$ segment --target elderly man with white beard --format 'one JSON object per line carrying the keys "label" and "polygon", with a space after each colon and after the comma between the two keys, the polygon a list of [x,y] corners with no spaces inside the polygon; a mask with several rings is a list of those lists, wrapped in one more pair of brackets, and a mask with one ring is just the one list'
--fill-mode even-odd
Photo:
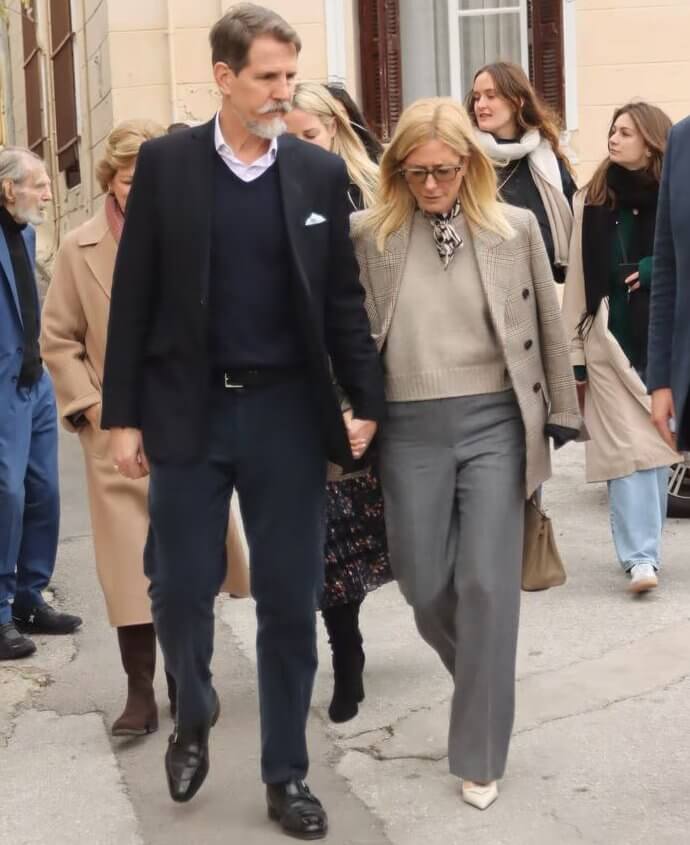
{"label": "elderly man with white beard", "polygon": [[42,594],[53,574],[58,541],[59,513],[57,446],[57,417],[52,384],[42,365],[38,344],[40,309],[35,280],[35,227],[44,221],[46,208],[52,197],[49,178],[43,162],[26,148],[5,147],[0,155],[0,661],[27,657],[37,649],[27,634],[69,634],[82,624],[79,617],[59,612],[46,603]]}

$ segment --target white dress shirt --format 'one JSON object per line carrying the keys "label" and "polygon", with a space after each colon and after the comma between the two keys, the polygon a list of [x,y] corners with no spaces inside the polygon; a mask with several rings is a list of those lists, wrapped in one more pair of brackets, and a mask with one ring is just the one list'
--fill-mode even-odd
{"label": "white dress shirt", "polygon": [[253,162],[248,164],[240,160],[226,142],[223,136],[220,125],[220,112],[217,112],[215,120],[215,147],[217,152],[233,174],[243,181],[248,183],[260,177],[274,164],[277,155],[278,145],[277,138],[272,139],[268,151]]}

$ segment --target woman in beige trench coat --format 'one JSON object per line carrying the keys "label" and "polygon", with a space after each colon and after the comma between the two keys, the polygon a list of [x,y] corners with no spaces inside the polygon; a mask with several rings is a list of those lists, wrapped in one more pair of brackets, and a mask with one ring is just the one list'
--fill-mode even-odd
{"label": "woman in beige trench coat", "polygon": [[646,308],[651,272],[657,194],[663,154],[671,122],[659,108],[638,101],[615,111],[609,133],[609,153],[586,188],[575,196],[575,217],[563,306],[564,321],[571,341],[571,356],[579,389],[584,396],[584,421],[590,437],[586,444],[586,476],[588,482],[608,481],[611,528],[619,562],[630,578],[630,590],[636,594],[657,587],[661,537],[666,512],[668,467],[681,457],[665,444],[650,420],[651,403],[645,384],[647,321]]}
{"label": "woman in beige trench coat", "polygon": [[[165,132],[152,121],[127,121],[113,129],[107,140],[104,158],[97,167],[97,178],[107,195],[105,205],[94,217],[67,235],[59,249],[43,310],[41,344],[42,355],[53,378],[61,418],[66,429],[78,432],[84,455],[97,569],[111,626],[116,627],[123,666],[129,680],[126,708],[112,726],[113,735],[141,735],[156,730],[158,718],[153,689],[156,649],[147,580],[143,568],[143,551],[148,529],[148,479],[132,481],[117,473],[108,454],[109,433],[99,428],[103,370],[113,270],[126,200],[141,143]],[[238,597],[248,595],[247,564],[235,522],[230,516],[228,534],[228,577],[223,589]],[[174,681],[168,675],[168,688],[173,714],[175,709]]]}

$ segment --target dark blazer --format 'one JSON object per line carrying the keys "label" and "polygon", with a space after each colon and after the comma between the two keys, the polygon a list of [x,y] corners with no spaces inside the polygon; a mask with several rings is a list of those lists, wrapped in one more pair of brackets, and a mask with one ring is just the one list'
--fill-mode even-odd
{"label": "dark blazer", "polygon": [[[205,440],[210,379],[208,313],[214,135],[214,120],[205,125],[149,141],[141,147],[114,274],[103,387],[103,428],[134,427],[142,429],[146,454],[159,462],[184,462],[201,456]],[[320,415],[326,454],[334,462],[351,467],[351,454],[329,366],[330,357],[336,378],[347,394],[358,418],[380,420],[385,408],[382,371],[364,307],[364,296],[349,234],[348,182],[343,161],[315,146],[285,135],[279,139],[278,158],[283,207],[293,266],[291,275],[299,328],[308,352],[308,369]],[[316,225],[305,225],[312,214],[326,219]]]}
{"label": "dark blazer", "polygon": [[659,196],[655,239],[650,307],[647,384],[649,392],[671,386],[677,415],[678,447],[681,451],[690,449],[690,423],[687,406],[690,383],[690,194],[690,118],[686,118],[671,129],[665,156]]}
{"label": "dark blazer", "polygon": [[[16,391],[18,380],[22,366],[24,337],[21,311],[16,281],[8,246],[3,230],[0,227],[0,401],[4,402],[6,398]],[[22,233],[31,264],[35,269],[35,230],[30,226],[26,226]],[[38,294],[36,290],[36,313],[39,320]]]}

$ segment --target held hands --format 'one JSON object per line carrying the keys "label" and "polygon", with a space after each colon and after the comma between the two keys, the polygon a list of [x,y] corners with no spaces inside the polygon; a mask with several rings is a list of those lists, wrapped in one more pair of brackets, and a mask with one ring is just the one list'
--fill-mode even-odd
{"label": "held hands", "polygon": [[651,399],[652,404],[651,415],[652,421],[662,438],[671,448],[676,449],[676,438],[669,425],[669,421],[675,417],[675,410],[672,396],[672,392],[670,388],[661,388],[652,392]]}
{"label": "held hands", "polygon": [[365,420],[360,420],[353,417],[352,411],[346,411],[343,415],[344,420],[347,431],[352,454],[355,459],[360,459],[365,453],[377,431],[377,422]]}
{"label": "held hands", "polygon": [[142,478],[149,474],[150,469],[148,461],[144,452],[142,434],[139,429],[131,428],[112,428],[110,438],[110,449],[114,467],[122,476],[132,479]]}

